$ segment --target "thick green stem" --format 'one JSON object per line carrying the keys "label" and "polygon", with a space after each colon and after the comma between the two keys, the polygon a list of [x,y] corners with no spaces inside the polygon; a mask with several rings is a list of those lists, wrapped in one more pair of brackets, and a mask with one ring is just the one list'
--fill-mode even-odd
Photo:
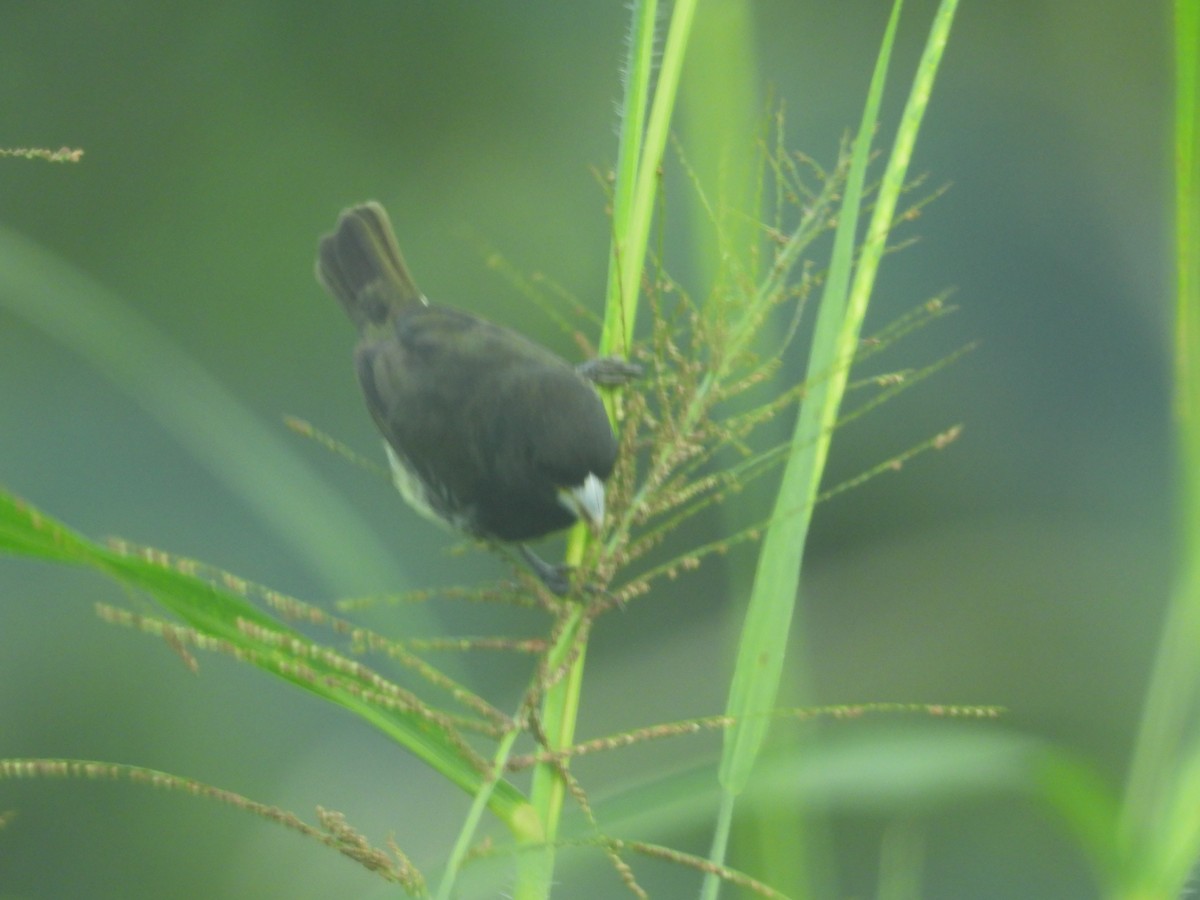
{"label": "thick green stem", "polygon": [[[632,343],[641,275],[645,259],[658,179],[696,0],[678,0],[673,9],[653,99],[649,104],[657,6],[654,0],[642,0],[634,4],[629,53],[625,75],[627,80],[613,208],[613,235],[603,331],[600,342],[600,354],[628,356]],[[549,751],[572,745],[583,679],[586,645],[577,639],[586,612],[582,607],[569,613],[556,646],[548,658],[547,672],[556,672],[559,652],[571,662],[564,677],[545,692],[541,708],[541,724]],[[531,801],[543,824],[544,849],[520,861],[515,897],[519,900],[539,900],[549,895],[554,865],[554,847],[567,789],[558,767],[545,762],[534,768]],[[577,565],[584,556],[591,536],[581,525],[570,534],[566,562]],[[614,414],[615,404],[609,403],[610,416]]]}

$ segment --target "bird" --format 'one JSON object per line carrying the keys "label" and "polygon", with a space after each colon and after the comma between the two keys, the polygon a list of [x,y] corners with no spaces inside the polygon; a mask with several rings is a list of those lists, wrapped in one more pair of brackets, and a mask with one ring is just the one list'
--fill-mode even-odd
{"label": "bird", "polygon": [[405,263],[387,213],[379,203],[370,200],[342,211],[333,230],[318,241],[316,279],[340,305],[359,332],[353,361],[368,411],[383,438],[394,485],[413,508],[431,520],[489,544],[514,545],[547,588],[560,595],[570,590],[570,569],[546,563],[526,543],[584,520],[594,531],[604,524],[605,482],[614,470],[618,442],[595,383],[611,383],[633,372],[616,361],[575,367],[555,353],[514,330],[460,309],[431,303],[417,287]]}

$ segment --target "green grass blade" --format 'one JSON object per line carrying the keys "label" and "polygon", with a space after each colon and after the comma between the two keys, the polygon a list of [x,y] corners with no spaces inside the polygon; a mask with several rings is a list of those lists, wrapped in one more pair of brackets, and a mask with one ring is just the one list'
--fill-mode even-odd
{"label": "green grass blade", "polygon": [[646,111],[649,105],[653,66],[657,4],[654,0],[640,0],[634,4],[629,44],[629,54],[624,68],[625,94],[622,113],[613,201],[612,244],[610,251],[603,335],[600,347],[601,355],[627,355],[629,348],[628,333],[623,325],[627,309],[636,306],[637,293],[625,294],[625,270],[630,261],[627,257],[633,216],[637,173],[641,158]]}
{"label": "green grass blade", "polygon": [[740,793],[749,777],[769,724],[768,711],[774,707],[799,577],[800,556],[828,442],[828,435],[821,439],[824,418],[836,419],[837,385],[832,377],[821,377],[838,363],[838,334],[843,327],[857,221],[869,152],[870,137],[875,128],[901,3],[895,3],[871,85],[856,144],[834,247],[834,259],[818,315],[808,374],[814,386],[803,403],[792,443],[798,449],[786,467],[775,511],[760,552],[754,586],[742,632],[736,668],[726,712],[741,722],[727,733],[720,774],[721,785],[732,794]]}
{"label": "green grass blade", "polygon": [[[239,657],[307,691],[344,707],[392,738],[464,790],[475,795],[485,781],[484,768],[444,726],[428,717],[371,702],[366,696],[372,683],[364,672],[349,671],[330,656],[308,651],[312,646],[304,636],[266,614],[239,595],[159,561],[92,542],[0,488],[0,552],[92,568],[149,597],[204,636],[236,648]],[[526,801],[509,782],[499,782],[491,793],[491,810],[509,824],[521,820]],[[286,649],[295,640],[300,653]]]}
{"label": "green grass blade", "polygon": [[[726,712],[740,722],[726,736],[719,774],[723,795],[710,862],[724,863],[725,840],[736,796],[746,787],[769,726],[766,714],[775,704],[798,591],[803,551],[828,449],[873,283],[916,138],[957,5],[955,0],[943,0],[934,21],[885,172],[853,284],[849,278],[870,142],[878,117],[889,60],[902,4],[896,1],[885,33],[856,140],[827,286],[820,305],[806,381],[813,386],[802,407],[793,436],[794,452],[785,470],[771,525],[764,538],[743,630]],[[718,889],[714,878],[706,881],[704,897],[715,898]]]}
{"label": "green grass blade", "polygon": [[[601,355],[628,355],[632,343],[643,269],[661,165],[696,1],[678,0],[673,7],[652,102],[648,102],[652,74],[656,2],[640,0],[632,7],[632,25],[614,201],[613,237],[603,330],[599,344]],[[573,739],[587,649],[580,646],[566,676],[548,690],[542,704],[542,726],[552,748],[569,745]],[[532,808],[542,821],[542,840],[553,842],[567,791],[556,767],[544,763],[534,769],[530,796]],[[542,852],[521,854],[514,896],[519,900],[537,900],[549,896],[554,864],[554,849],[548,845]],[[567,564],[578,564],[589,536],[580,524],[568,535]],[[572,637],[582,625],[583,612],[580,608],[561,632]],[[612,394],[605,399],[612,417]]]}
{"label": "green grass blade", "polygon": [[[618,280],[614,283],[610,278],[606,307],[604,332],[601,343],[601,353],[627,353],[632,343],[637,314],[637,303],[657,193],[659,173],[667,141],[685,54],[696,7],[696,0],[677,0],[672,9],[657,80],[636,165],[632,186],[617,185],[618,198],[625,189],[631,191],[628,215],[614,221],[613,257],[617,262]],[[645,24],[652,2],[635,9],[635,21],[639,28]],[[640,88],[645,76],[638,70],[630,84]],[[631,127],[628,109],[641,107],[627,104],[627,118],[622,128]],[[633,45],[639,49],[644,45],[640,33]],[[618,175],[626,175],[631,170],[623,169]],[[638,62],[649,66],[649,58]]]}
{"label": "green grass blade", "polygon": [[[516,741],[521,734],[521,730],[513,729],[502,735],[492,762],[492,773],[484,782],[474,798],[472,805],[460,828],[459,833],[448,859],[443,877],[436,894],[436,900],[449,900],[453,897],[458,876],[470,850],[471,845],[494,789],[501,781],[501,777]],[[525,837],[519,828],[514,828],[520,837]]]}
{"label": "green grass blade", "polygon": [[[644,127],[651,91],[657,11],[656,0],[637,0],[632,7],[627,59],[624,70],[625,94],[623,103],[613,201],[612,244],[610,250],[604,323],[599,345],[599,354],[628,356],[632,332],[625,324],[634,317],[638,294],[626,292],[626,268],[636,264],[640,270],[641,258],[629,248],[633,223],[645,203],[637,198],[638,170],[642,162]],[[547,843],[543,850],[519,855],[515,896],[519,900],[535,900],[549,896],[555,861],[553,842],[565,797],[565,785],[555,766],[543,763],[534,768],[530,792],[531,807],[539,818],[539,827],[530,829],[524,836],[529,843]],[[549,688],[541,705],[542,728],[554,746],[567,746],[572,742],[586,653],[581,651],[568,676]],[[569,533],[566,562],[575,565],[582,558],[589,536],[582,523]],[[582,607],[561,632],[573,640],[582,622]],[[611,397],[605,398],[610,417],[615,417]]]}
{"label": "green grass blade", "polygon": [[1176,286],[1174,382],[1174,418],[1176,433],[1177,570],[1130,771],[1121,830],[1135,868],[1118,896],[1178,896],[1190,879],[1191,865],[1177,865],[1183,856],[1193,860],[1200,851],[1200,831],[1193,817],[1179,815],[1180,803],[1200,809],[1200,747],[1188,737],[1200,695],[1200,586],[1200,149],[1200,0],[1175,0],[1175,214]]}

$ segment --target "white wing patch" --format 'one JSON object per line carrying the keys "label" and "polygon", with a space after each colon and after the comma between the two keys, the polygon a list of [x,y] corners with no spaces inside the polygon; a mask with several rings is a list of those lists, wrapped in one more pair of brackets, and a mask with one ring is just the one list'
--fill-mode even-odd
{"label": "white wing patch", "polygon": [[413,468],[395,452],[385,440],[384,445],[391,469],[393,484],[409,505],[424,517],[442,526],[470,533],[472,529],[472,518],[470,509],[464,510],[448,492],[431,492],[431,487],[424,482]]}

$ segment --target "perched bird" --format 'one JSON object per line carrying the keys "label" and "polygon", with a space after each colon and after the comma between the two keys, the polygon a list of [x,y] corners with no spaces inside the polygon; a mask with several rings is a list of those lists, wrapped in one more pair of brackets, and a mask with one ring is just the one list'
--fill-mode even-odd
{"label": "perched bird", "polygon": [[319,241],[316,278],[341,305],[360,332],[354,361],[368,410],[383,436],[396,486],[411,505],[427,516],[479,539],[517,544],[533,569],[552,590],[563,594],[569,586],[565,571],[540,560],[523,543],[584,520],[597,528],[604,518],[605,482],[614,467],[618,447],[606,411],[591,381],[559,356],[513,331],[460,310],[431,304],[417,288],[403,260],[385,210],[370,201],[343,211],[334,230]]}

